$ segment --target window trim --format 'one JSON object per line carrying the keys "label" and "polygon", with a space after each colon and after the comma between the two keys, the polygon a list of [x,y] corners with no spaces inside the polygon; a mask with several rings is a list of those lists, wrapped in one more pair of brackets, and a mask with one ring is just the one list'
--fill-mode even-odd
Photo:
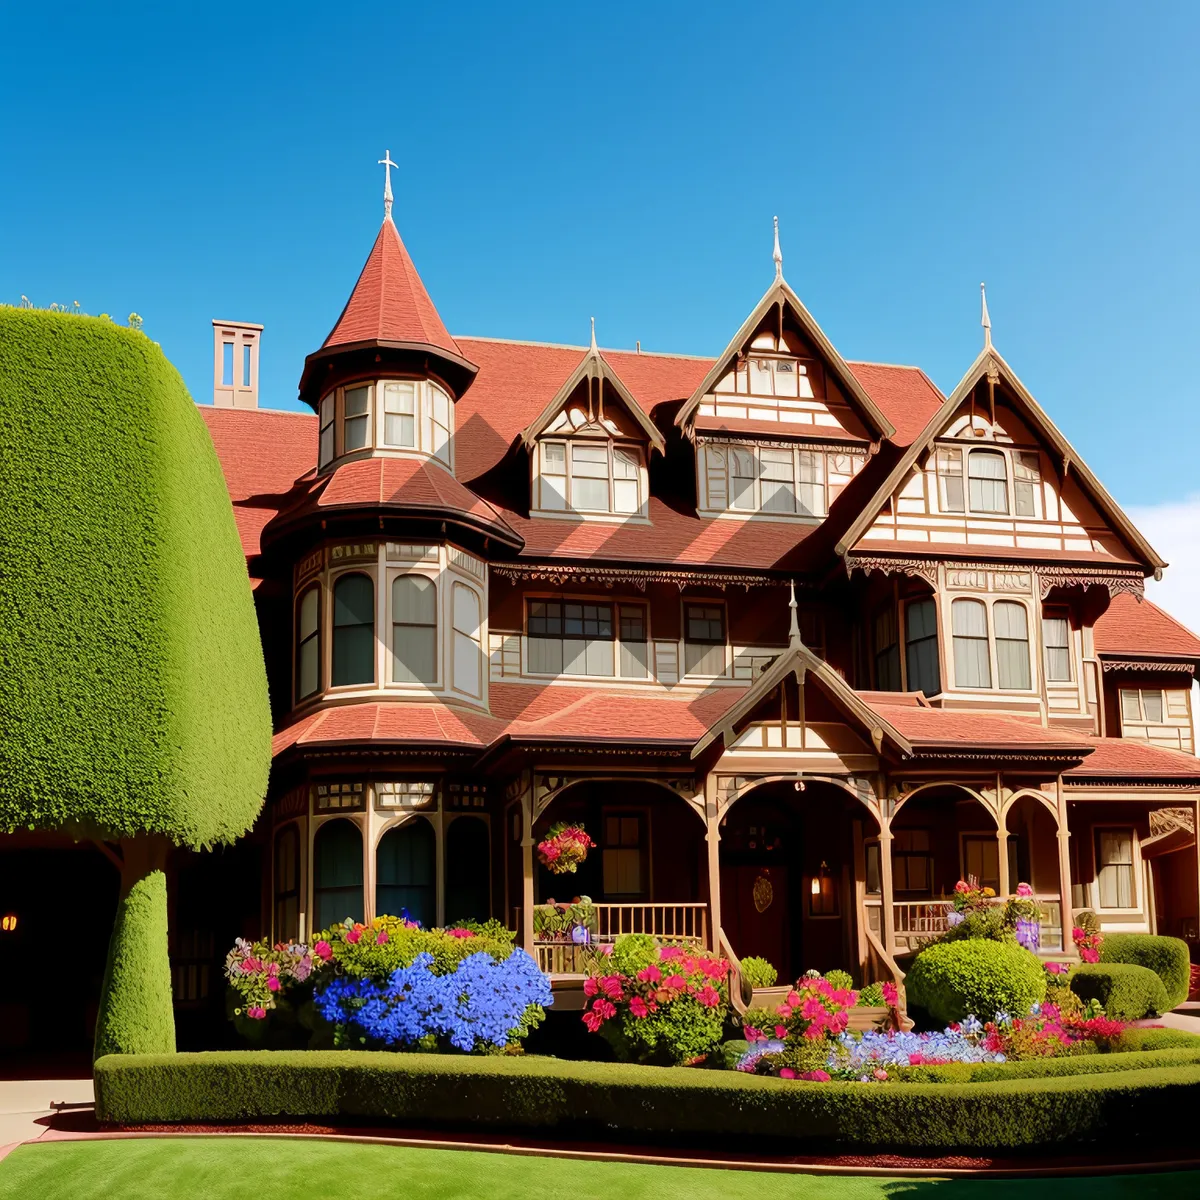
{"label": "window trim", "polygon": [[[951,439],[934,443],[932,460],[937,506],[932,514],[965,517],[994,518],[1011,521],[1044,521],[1046,509],[1043,487],[1042,453],[1040,447],[1024,447],[1005,442],[986,441],[981,443]],[[1005,464],[1004,482],[1007,504],[1005,511],[974,508],[971,503],[970,488],[970,456],[976,453],[1000,454]],[[1017,482],[1031,483],[1035,512],[1031,515],[1017,514]],[[1016,479],[1017,460],[1022,454],[1037,458],[1037,482]],[[962,492],[962,508],[950,508],[946,498],[946,481],[949,477],[961,480]],[[955,455],[961,469],[957,472],[943,470],[943,457]]]}
{"label": "window trim", "polygon": [[[1074,641],[1070,610],[1064,606],[1044,606],[1041,615],[1041,634],[1044,677],[1047,685],[1064,685],[1076,683],[1076,673],[1074,658]],[[1046,637],[1046,620],[1063,620],[1066,624],[1067,679],[1052,678],[1050,671],[1049,652],[1051,648]]]}
{"label": "window trim", "polygon": [[[389,633],[389,640],[386,651],[386,676],[388,684],[396,687],[419,689],[436,689],[441,686],[442,674],[442,593],[439,574],[419,570],[405,569],[387,570],[386,585],[387,622]],[[430,681],[403,680],[395,678],[396,656],[396,632],[398,627],[427,629],[432,627],[434,631],[434,678]],[[427,580],[434,590],[434,620],[432,625],[409,622],[396,622],[394,592],[397,581],[406,578],[417,578]]]}
{"label": "window trim", "polygon": [[[805,522],[820,522],[828,515],[830,506],[830,456],[858,457],[845,449],[831,450],[827,446],[798,441],[783,445],[764,445],[752,442],[714,442],[704,443],[704,463],[697,473],[702,513]],[[764,451],[791,453],[791,492],[796,505],[794,510],[764,508],[762,496],[764,476],[762,457]],[[735,504],[734,480],[747,477],[734,474],[734,454],[747,454],[755,464],[751,485],[751,503],[747,505]],[[723,478],[725,503],[715,502],[710,486],[710,478],[715,472]],[[814,464],[815,480],[802,483],[801,455],[810,455]],[[802,512],[801,488],[811,488],[816,503],[813,512]],[[719,466],[710,459],[715,451],[725,461]],[[859,473],[851,470],[852,479]]]}
{"label": "window trim", "polygon": [[[630,438],[581,434],[573,436],[562,433],[538,437],[532,456],[532,471],[533,511],[539,515],[561,518],[620,521],[646,519],[648,512],[649,488],[646,446]],[[607,454],[607,480],[609,503],[606,509],[576,507],[573,503],[573,449],[577,446],[604,446]],[[633,511],[617,510],[615,506],[617,480],[629,479],[615,473],[617,451],[630,455],[636,459],[637,506]],[[544,503],[545,490],[549,485],[543,482],[546,477],[563,480],[563,507],[553,507]],[[563,450],[563,471],[561,475],[545,470],[545,448],[551,445],[561,446]],[[601,478],[587,476],[581,478]]]}
{"label": "window trim", "polygon": [[[648,807],[620,805],[612,808],[605,806],[601,810],[598,848],[600,852],[601,888],[606,903],[611,901],[620,902],[650,901],[653,895],[651,840],[651,815]],[[610,893],[604,889],[604,852],[609,849],[626,849],[621,846],[606,845],[607,821],[610,817],[632,817],[638,818],[640,825],[640,839],[637,847],[640,859],[639,870],[641,877],[642,889],[635,893]]]}
{"label": "window trim", "polygon": [[[1140,840],[1136,825],[1119,822],[1103,822],[1090,825],[1091,836],[1092,876],[1090,881],[1095,911],[1113,914],[1130,914],[1141,913],[1141,883],[1142,863],[1140,851]],[[1099,848],[1099,833],[1112,830],[1129,831],[1131,847],[1131,897],[1134,904],[1130,907],[1107,907],[1101,904]]]}
{"label": "window trim", "polygon": [[[300,589],[295,598],[294,609],[293,702],[296,707],[322,692],[323,662],[322,625],[325,608],[322,582],[319,577]],[[301,657],[304,646],[315,638],[316,642],[317,667],[315,687],[310,691],[300,695],[301,679]],[[309,594],[315,591],[317,598],[317,619],[314,632],[302,638],[300,622],[303,603]]]}
{"label": "window trim", "polygon": [[[448,684],[454,692],[480,700],[484,698],[487,682],[487,666],[484,658],[485,630],[487,617],[483,605],[483,598],[479,589],[459,579],[453,579],[450,591],[449,629],[451,658]],[[478,690],[474,692],[459,686],[456,679],[459,637],[471,642],[475,648]],[[456,613],[456,599],[459,588],[474,597],[478,617],[478,624],[474,635],[458,628]]]}
{"label": "window trim", "polygon": [[[953,663],[953,690],[978,694],[989,694],[996,693],[1019,696],[1034,696],[1040,694],[1040,676],[1037,664],[1034,659],[1034,640],[1029,635],[1031,627],[1031,604],[1027,598],[1009,595],[986,595],[969,594],[953,596],[949,607],[949,632],[951,655]],[[989,686],[984,687],[962,684],[958,682],[957,657],[954,651],[954,639],[953,614],[955,605],[965,601],[979,603],[984,606],[990,678]],[[998,603],[1013,603],[1021,605],[1025,609],[1027,654],[1029,659],[1030,686],[1026,688],[1001,687],[995,630],[994,607]]]}
{"label": "window trim", "polygon": [[[573,593],[529,593],[523,595],[523,605],[521,639],[521,674],[530,678],[554,680],[581,680],[619,682],[650,682],[654,680],[650,618],[650,606],[648,601],[616,597],[603,597],[580,595]],[[558,603],[564,607],[568,604],[601,605],[612,608],[613,650],[614,669],[612,675],[595,675],[587,673],[545,672],[532,670],[530,646],[533,637],[529,632],[530,607],[532,603]],[[620,633],[621,611],[622,607],[639,607],[643,614],[644,642],[632,645],[644,644],[646,648],[646,672],[641,675],[621,675],[621,648],[624,643]],[[564,632],[558,637],[561,642],[581,640],[567,637]]]}
{"label": "window trim", "polygon": [[[378,685],[378,615],[379,602],[375,564],[354,563],[339,571],[330,575],[328,582],[330,602],[329,673],[329,685],[325,692],[341,692],[362,688],[375,689]],[[368,681],[344,684],[334,684],[334,658],[336,642],[336,588],[343,579],[356,574],[367,579],[371,585],[372,603],[372,678]]]}
{"label": "window trim", "polygon": [[[679,646],[678,673],[680,681],[687,680],[702,680],[728,678],[732,668],[732,652],[728,616],[728,607],[725,600],[704,600],[682,598],[680,612],[681,617]],[[716,674],[688,672],[686,668],[688,637],[688,620],[687,611],[689,606],[720,608],[724,649],[722,670]],[[710,641],[691,643],[695,645],[715,646],[722,643]]]}

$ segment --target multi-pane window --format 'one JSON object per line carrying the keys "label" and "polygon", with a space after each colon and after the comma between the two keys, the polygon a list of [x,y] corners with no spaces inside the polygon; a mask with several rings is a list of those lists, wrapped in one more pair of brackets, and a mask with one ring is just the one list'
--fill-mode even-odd
{"label": "multi-pane window", "polygon": [[926,696],[936,695],[941,689],[938,647],[937,612],[936,602],[931,598],[908,602],[905,608],[907,688],[911,691],[922,691]]}
{"label": "multi-pane window", "polygon": [[968,475],[970,508],[974,512],[1006,515],[1009,511],[1007,485],[1007,468],[1004,454],[998,451],[974,450],[968,454]]}
{"label": "multi-pane window", "polygon": [[970,599],[958,599],[952,602],[951,614],[956,684],[960,687],[991,688],[991,675],[988,642],[986,605],[981,601]]}
{"label": "multi-pane window", "polygon": [[1043,616],[1042,624],[1046,679],[1050,682],[1070,682],[1071,678],[1070,628],[1068,618],[1064,615],[1047,615]]}
{"label": "multi-pane window", "polygon": [[568,601],[530,600],[528,612],[528,639],[529,671],[541,674],[612,677],[617,671],[623,677],[646,678],[648,664],[645,613],[643,606]]}
{"label": "multi-pane window", "polygon": [[814,379],[820,389],[820,367],[815,361],[798,359],[790,354],[786,341],[778,341],[774,334],[762,333],[755,338],[748,356],[735,362],[715,386],[713,391],[719,396],[731,394],[764,398],[801,398],[810,399],[814,397]]}
{"label": "multi-pane window", "polygon": [[456,582],[453,586],[453,683],[456,690],[475,696],[481,695],[481,621],[479,596],[474,590]]}
{"label": "multi-pane window", "polygon": [[1013,457],[1014,492],[1015,512],[1016,516],[1035,517],[1039,516],[1037,496],[1041,479],[1040,470],[1040,457],[1038,453],[1018,451]]}
{"label": "multi-pane window", "polygon": [[371,386],[359,386],[344,389],[344,448],[347,453],[366,447],[369,443],[369,407]]}
{"label": "multi-pane window", "polygon": [[933,863],[929,830],[921,828],[897,828],[894,832],[892,847],[893,875],[893,889],[896,894],[929,894],[932,887]]}
{"label": "multi-pane window", "polygon": [[725,614],[723,606],[716,604],[686,604],[684,612],[684,655],[685,675],[722,676],[726,667]]}
{"label": "multi-pane window", "polygon": [[320,589],[318,585],[313,585],[305,591],[298,606],[297,619],[296,682],[296,699],[301,700],[317,691],[320,685],[320,639],[319,635]]}
{"label": "multi-pane window", "polygon": [[826,456],[824,452],[794,447],[731,446],[724,448],[710,446],[706,448],[708,500],[710,507],[724,508],[723,498],[727,495],[729,508],[739,511],[760,511],[774,514],[823,515],[826,510]]}
{"label": "multi-pane window", "polygon": [[1161,723],[1164,718],[1163,692],[1159,689],[1132,689],[1124,688],[1120,690],[1122,717],[1123,721],[1138,723]]}
{"label": "multi-pane window", "polygon": [[540,508],[544,510],[636,514],[642,510],[641,482],[642,458],[638,448],[596,440],[582,440],[567,442],[547,440],[540,445]]}
{"label": "multi-pane window", "polygon": [[1182,688],[1124,688],[1120,688],[1121,735],[1165,747],[1192,752],[1193,741],[1189,690]]}
{"label": "multi-pane window", "polygon": [[644,815],[635,813],[605,813],[602,842],[602,865],[603,889],[606,897],[643,895],[645,891],[643,863],[644,857]]}
{"label": "multi-pane window", "polygon": [[374,584],[370,577],[356,573],[340,576],[334,586],[333,595],[332,686],[371,684],[374,680]]}
{"label": "multi-pane window", "polygon": [[1023,604],[1012,601],[997,601],[993,608],[998,682],[999,688],[1009,690],[1029,690],[1031,686],[1031,675],[1028,634],[1027,611]]}
{"label": "multi-pane window", "polygon": [[384,444],[392,447],[415,448],[417,443],[416,413],[417,409],[416,392],[417,385],[415,381],[392,381],[383,384],[384,398]]}
{"label": "multi-pane window", "polygon": [[956,449],[940,448],[937,453],[937,468],[939,491],[940,510],[944,512],[963,512],[965,508],[965,501],[961,450]]}
{"label": "multi-pane window", "polygon": [[334,439],[334,431],[336,400],[336,394],[332,392],[322,398],[319,407],[319,466],[323,467],[333,459],[335,446]]}
{"label": "multi-pane window", "polygon": [[422,575],[402,575],[392,582],[393,678],[394,682],[432,684],[437,679],[437,587],[433,581]]}
{"label": "multi-pane window", "polygon": [[894,608],[889,607],[880,611],[874,619],[875,673],[875,687],[883,691],[899,691],[902,687],[900,664],[900,656]]}
{"label": "multi-pane window", "polygon": [[1098,895],[1098,907],[1106,909],[1129,909],[1135,907],[1133,832],[1131,828],[1101,828],[1095,830],[1096,876]]}

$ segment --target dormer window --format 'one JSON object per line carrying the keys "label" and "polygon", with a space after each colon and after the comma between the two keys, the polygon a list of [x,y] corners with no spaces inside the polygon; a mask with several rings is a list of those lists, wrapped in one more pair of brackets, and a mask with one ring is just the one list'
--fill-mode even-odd
{"label": "dormer window", "polygon": [[1007,483],[1007,470],[1004,453],[996,451],[973,450],[968,456],[969,495],[971,510],[978,513],[1009,514]]}
{"label": "dormer window", "polygon": [[813,382],[819,371],[818,363],[803,361],[793,354],[785,338],[778,338],[773,334],[764,332],[755,337],[747,351],[715,385],[714,391],[719,394],[732,394],[766,398],[815,398]]}
{"label": "dormer window", "polygon": [[453,403],[445,390],[431,380],[411,379],[352,384],[331,390],[321,401],[319,407],[320,434],[319,467],[324,468],[339,455],[370,449],[413,450],[429,454],[439,459],[448,467],[452,465]]}
{"label": "dormer window", "polygon": [[635,515],[643,510],[643,457],[640,447],[606,440],[583,438],[576,440],[544,440],[540,442],[540,509],[548,511],[574,511],[584,513],[611,513],[621,515]]}
{"label": "dormer window", "polygon": [[761,513],[776,516],[821,517],[865,462],[865,455],[796,445],[758,445],[751,443],[708,442],[703,446],[701,509],[710,512]]}
{"label": "dormer window", "polygon": [[[971,513],[1038,518],[1042,514],[1039,498],[1041,481],[1040,457],[1037,452],[941,446],[937,449],[936,466],[940,511],[947,513]],[[964,454],[966,458],[966,486],[964,490]],[[1010,509],[1010,493],[1014,504]]]}

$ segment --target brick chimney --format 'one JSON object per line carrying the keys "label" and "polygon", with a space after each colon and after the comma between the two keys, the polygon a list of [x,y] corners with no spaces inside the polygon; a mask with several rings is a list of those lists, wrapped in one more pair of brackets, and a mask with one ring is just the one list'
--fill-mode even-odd
{"label": "brick chimney", "polygon": [[238,322],[220,321],[213,319],[214,346],[214,379],[213,402],[216,407],[258,408],[259,350],[263,325]]}

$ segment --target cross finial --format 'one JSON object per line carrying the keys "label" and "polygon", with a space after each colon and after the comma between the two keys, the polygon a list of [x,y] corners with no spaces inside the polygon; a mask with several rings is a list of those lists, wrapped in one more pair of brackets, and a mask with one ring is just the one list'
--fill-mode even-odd
{"label": "cross finial", "polygon": [[591,331],[590,348],[592,352],[597,352],[597,345],[595,331],[595,319],[593,315],[590,319],[591,325]]}
{"label": "cross finial", "polygon": [[385,220],[391,220],[393,197],[390,180],[390,169],[399,165],[390,159],[390,150],[385,150],[385,159],[378,161],[378,165],[385,165],[385,173],[384,206]]}
{"label": "cross finial", "polygon": [[774,239],[773,258],[775,266],[775,277],[777,281],[782,280],[782,256],[779,238],[779,227],[778,216],[773,217],[774,225]]}
{"label": "cross finial", "polygon": [[985,349],[990,348],[992,344],[991,328],[991,324],[986,297],[986,285],[982,281],[980,285],[981,293],[981,323],[984,330],[984,343]]}
{"label": "cross finial", "polygon": [[789,591],[790,595],[789,602],[790,615],[789,648],[798,648],[802,643],[798,622],[797,605],[793,580],[789,582]]}

